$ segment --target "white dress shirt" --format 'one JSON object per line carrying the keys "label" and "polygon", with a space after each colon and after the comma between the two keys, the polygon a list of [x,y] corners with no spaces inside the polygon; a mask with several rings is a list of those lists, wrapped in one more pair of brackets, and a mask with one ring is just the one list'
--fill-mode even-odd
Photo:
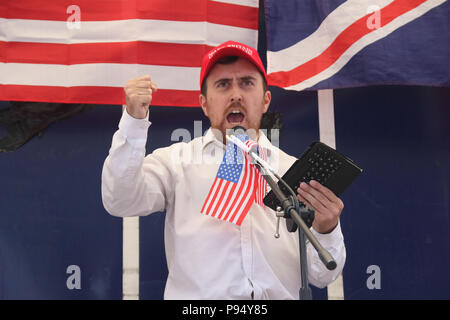
{"label": "white dress shirt", "polygon": [[[168,147],[154,150],[150,155],[145,156],[145,148],[150,122],[146,119],[133,119],[125,110],[119,124],[119,130],[114,134],[111,147],[102,171],[102,198],[105,209],[112,215],[120,217],[144,216],[154,212],[166,211],[165,226],[165,251],[169,272],[164,295],[164,299],[252,299],[299,299],[300,271],[298,234],[288,232],[282,219],[279,239],[275,239],[276,217],[273,210],[265,209],[254,203],[240,226],[205,215],[200,212],[218,170],[225,148],[223,142],[216,139],[210,128],[203,137],[196,138],[188,143],[175,143]],[[310,284],[323,288],[336,279],[342,270],[346,255],[340,224],[330,234],[320,234],[311,228],[312,232],[337,261],[337,269],[328,271],[319,258],[314,248],[308,242],[308,272]],[[269,164],[278,168],[280,175],[284,174],[296,159],[273,146],[261,131],[258,143],[272,155],[278,155],[277,163],[269,156]]]}

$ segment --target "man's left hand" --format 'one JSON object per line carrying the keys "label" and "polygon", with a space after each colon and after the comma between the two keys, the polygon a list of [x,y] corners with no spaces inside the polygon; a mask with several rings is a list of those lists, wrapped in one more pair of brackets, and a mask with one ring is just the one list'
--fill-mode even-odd
{"label": "man's left hand", "polygon": [[312,226],[318,233],[331,233],[337,225],[342,211],[344,207],[342,200],[335,195],[332,191],[315,180],[311,180],[309,184],[302,182],[297,190],[298,194],[298,200],[303,202],[307,206],[315,211],[315,216]]}

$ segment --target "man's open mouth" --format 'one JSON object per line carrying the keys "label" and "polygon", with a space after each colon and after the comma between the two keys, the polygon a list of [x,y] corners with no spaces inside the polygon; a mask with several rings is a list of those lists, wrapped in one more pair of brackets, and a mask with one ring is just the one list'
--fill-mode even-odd
{"label": "man's open mouth", "polygon": [[237,110],[232,110],[226,117],[227,121],[232,124],[239,124],[243,122],[245,118],[245,116],[241,111]]}

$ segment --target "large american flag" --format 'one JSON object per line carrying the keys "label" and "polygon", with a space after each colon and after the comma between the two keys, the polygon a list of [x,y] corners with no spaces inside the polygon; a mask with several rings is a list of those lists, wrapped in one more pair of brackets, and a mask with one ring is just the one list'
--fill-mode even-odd
{"label": "large american flag", "polygon": [[[248,158],[248,157],[238,146],[231,142],[229,142],[226,147],[225,153],[222,162],[219,167],[217,174],[201,210],[201,213],[215,218],[233,223],[240,226],[254,202],[264,208],[263,200],[267,190],[267,185],[264,179],[255,166]],[[257,144],[244,134],[236,136],[250,148]],[[258,148],[259,153],[264,160],[267,159],[262,148]]]}
{"label": "large american flag", "polygon": [[445,0],[284,0],[265,0],[265,11],[267,27],[267,70],[270,84],[292,90],[311,90],[355,87],[365,85],[397,84],[412,85],[450,86],[450,65],[448,61],[450,53],[450,43],[448,32],[450,25],[450,3]]}
{"label": "large american flag", "polygon": [[199,78],[202,56],[213,47],[230,39],[256,47],[258,35],[258,0],[100,0],[17,0],[13,1],[0,1],[0,100],[18,100],[73,103],[124,104],[123,86],[130,79],[148,73],[160,89],[154,95],[152,104],[174,106],[198,106]]}

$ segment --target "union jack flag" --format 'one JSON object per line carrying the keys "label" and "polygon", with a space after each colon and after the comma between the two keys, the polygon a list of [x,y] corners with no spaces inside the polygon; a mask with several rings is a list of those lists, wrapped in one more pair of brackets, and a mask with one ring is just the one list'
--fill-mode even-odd
{"label": "union jack flag", "polygon": [[450,86],[450,65],[448,61],[450,53],[450,42],[448,37],[450,6],[447,0],[280,0],[265,0],[265,9],[267,32],[267,67],[269,84],[291,90],[307,90],[346,88],[368,85],[382,85],[389,84]]}
{"label": "union jack flag", "polygon": [[[240,226],[254,202],[264,208],[263,199],[267,191],[266,182],[253,163],[249,160],[247,155],[239,147],[230,141],[226,147],[225,153],[222,162],[219,167],[216,177],[200,212],[215,218],[233,223]],[[241,134],[236,136],[250,148],[258,145],[245,134]],[[260,155],[263,159],[267,158],[261,148],[258,149]]]}

